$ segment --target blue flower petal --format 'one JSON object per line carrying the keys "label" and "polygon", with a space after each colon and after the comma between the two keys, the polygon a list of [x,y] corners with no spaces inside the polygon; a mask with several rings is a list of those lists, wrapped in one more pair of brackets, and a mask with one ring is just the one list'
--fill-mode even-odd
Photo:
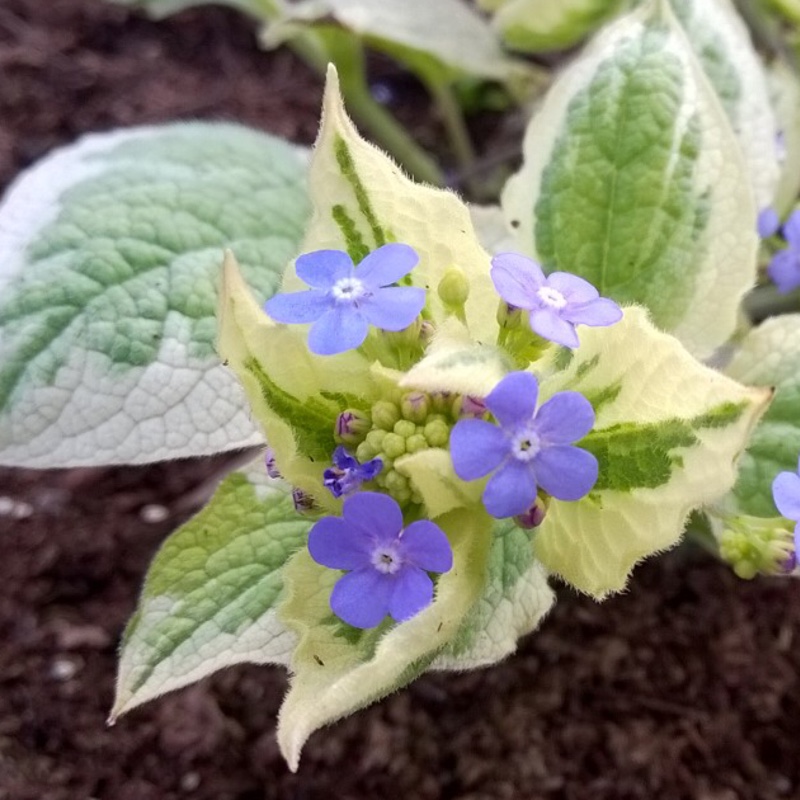
{"label": "blue flower petal", "polygon": [[786,471],[778,474],[774,480],[772,486],[773,501],[781,515],[789,519],[800,521],[800,475]]}
{"label": "blue flower petal", "polygon": [[769,264],[767,271],[770,278],[775,284],[780,293],[789,293],[800,286],[800,254],[791,248],[787,248],[775,254]]}
{"label": "blue flower petal", "polygon": [[282,323],[304,323],[315,322],[331,308],[331,301],[328,297],[326,292],[319,290],[309,290],[300,292],[275,295],[266,302],[264,308],[266,312],[272,319]]}
{"label": "blue flower petal", "polygon": [[330,289],[337,281],[351,276],[354,268],[353,262],[347,253],[339,250],[320,250],[301,255],[296,259],[295,268],[297,275],[310,286],[317,289]]}
{"label": "blue flower petal", "polygon": [[800,248],[800,210],[794,210],[789,217],[782,229],[782,234],[791,247],[796,250]]}
{"label": "blue flower petal", "polygon": [[388,612],[394,588],[394,580],[389,576],[376,570],[372,566],[347,573],[334,586],[330,599],[330,606],[333,612],[345,622],[355,627],[365,629],[376,627],[384,618]]}
{"label": "blue flower petal", "polygon": [[759,214],[757,220],[757,232],[761,238],[767,238],[775,234],[780,227],[780,219],[776,210],[771,207],[765,207]]}
{"label": "blue flower petal", "polygon": [[535,297],[537,289],[545,284],[545,277],[541,268],[535,261],[515,253],[503,253],[495,256],[492,260],[491,278],[498,293],[505,302],[519,308],[530,309],[536,305]]}
{"label": "blue flower petal", "polygon": [[394,541],[403,526],[403,517],[399,506],[395,500],[390,496],[375,492],[361,492],[348,498],[345,502],[343,508],[343,515],[348,523],[364,532],[374,542],[385,542]]}
{"label": "blue flower petal", "polygon": [[482,499],[485,507],[489,514],[497,518],[511,517],[524,512],[534,503],[537,493],[537,485],[530,464],[511,459],[490,478],[484,491]]}
{"label": "blue flower petal", "polygon": [[531,420],[534,414],[538,397],[538,382],[532,374],[525,372],[513,372],[503,378],[485,399],[485,405],[503,427],[513,427],[526,423]]}
{"label": "blue flower petal", "polygon": [[389,613],[395,621],[402,622],[411,618],[431,604],[433,597],[433,582],[426,572],[421,569],[410,566],[406,566],[394,578],[394,585],[389,604]]}
{"label": "blue flower petal", "polygon": [[393,331],[399,331],[411,325],[425,306],[425,290],[421,288],[409,287],[390,287],[377,290],[372,297],[366,298],[360,301],[360,311],[371,325],[384,330]]}
{"label": "blue flower petal", "polygon": [[613,301],[607,298],[599,298],[590,302],[574,306],[566,306],[562,312],[562,318],[573,324],[583,324],[591,326],[610,326],[621,320],[623,316],[622,309]]}
{"label": "blue flower petal", "polygon": [[580,277],[569,273],[561,272],[553,272],[547,278],[546,282],[548,286],[560,292],[569,303],[583,304],[595,300],[599,298],[599,292],[591,283]]}
{"label": "blue flower petal", "polygon": [[486,421],[471,419],[462,419],[457,422],[450,434],[450,451],[454,469],[460,479],[470,481],[484,476],[499,466],[509,452],[509,441],[500,428]]}
{"label": "blue flower petal", "polygon": [[538,435],[549,445],[570,444],[582,438],[591,431],[595,421],[595,414],[591,404],[581,393],[570,391],[565,391],[555,394],[552,398],[542,405],[536,415],[535,429]]}
{"label": "blue flower petal", "polygon": [[552,309],[532,309],[529,316],[531,329],[540,336],[546,339],[570,348],[577,348],[580,343],[573,324],[561,318],[558,312]]}
{"label": "blue flower petal", "polygon": [[406,244],[394,243],[385,245],[370,253],[361,261],[356,269],[355,276],[369,286],[374,288],[388,286],[398,281],[410,272],[419,261],[418,255],[414,249]]}
{"label": "blue flower petal", "polygon": [[308,542],[309,553],[316,562],[330,568],[351,570],[371,566],[372,541],[359,529],[355,528],[346,521],[336,517],[326,517],[316,522],[309,533]]}
{"label": "blue flower petal", "polygon": [[452,548],[444,532],[435,524],[428,520],[420,520],[412,523],[404,530],[400,540],[402,547],[402,556],[409,563],[428,571],[443,573],[451,569],[453,562]]}
{"label": "blue flower petal", "polygon": [[536,478],[543,489],[556,499],[567,501],[573,501],[584,497],[596,483],[599,469],[597,459],[589,452],[580,448],[571,446],[554,446],[543,449],[533,461]]}
{"label": "blue flower petal", "polygon": [[334,305],[314,323],[309,332],[309,350],[319,355],[332,355],[356,348],[364,342],[368,332],[368,325],[366,319],[350,305]]}

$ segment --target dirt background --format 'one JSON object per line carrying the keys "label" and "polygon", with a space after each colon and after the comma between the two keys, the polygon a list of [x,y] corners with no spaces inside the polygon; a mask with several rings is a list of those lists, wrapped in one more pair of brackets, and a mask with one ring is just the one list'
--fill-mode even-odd
{"label": "dirt background", "polygon": [[[112,700],[116,646],[149,560],[168,532],[195,509],[197,494],[224,464],[224,459],[138,468],[39,472],[0,470],[0,800],[233,800],[397,797],[532,800],[768,800],[800,797],[800,582],[764,580],[747,584],[697,550],[683,549],[638,568],[628,592],[600,606],[560,588],[560,602],[538,633],[523,640],[519,652],[498,667],[461,675],[430,675],[386,700],[311,737],[297,775],[287,772],[275,745],[275,719],[287,681],[282,669],[239,667],[134,711],[109,730],[103,723]],[[0,187],[46,151],[87,131],[184,118],[235,119],[306,144],[313,140],[322,85],[288,53],[263,54],[255,47],[253,26],[236,13],[211,9],[187,12],[158,25],[96,0],[0,0]],[[389,70],[380,80],[429,145],[439,140],[436,127],[425,118],[427,106],[413,83]]]}

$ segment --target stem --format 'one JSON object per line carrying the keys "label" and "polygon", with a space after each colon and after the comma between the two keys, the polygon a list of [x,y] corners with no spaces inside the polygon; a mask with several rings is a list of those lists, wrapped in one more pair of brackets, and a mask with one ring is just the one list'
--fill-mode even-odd
{"label": "stem", "polygon": [[743,307],[748,317],[754,322],[759,322],[769,317],[794,312],[800,310],[800,294],[796,291],[786,294],[780,294],[774,285],[763,285],[755,289],[744,298]]}
{"label": "stem", "polygon": [[475,167],[475,151],[460,107],[450,85],[441,81],[429,81],[428,88],[437,106],[448,137],[449,142],[460,171],[464,173],[473,172]]}

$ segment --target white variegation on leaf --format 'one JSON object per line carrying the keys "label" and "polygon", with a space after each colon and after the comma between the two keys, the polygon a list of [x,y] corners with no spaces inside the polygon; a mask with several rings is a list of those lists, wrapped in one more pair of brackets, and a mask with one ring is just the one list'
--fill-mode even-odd
{"label": "white variegation on leaf", "polygon": [[745,156],[758,210],[772,204],[780,172],[778,161],[777,125],[770,100],[765,69],[753,45],[747,28],[730,0],[669,0],[705,72],[712,84],[730,120]]}
{"label": "white variegation on leaf", "polygon": [[772,482],[780,471],[795,471],[800,450],[800,314],[790,314],[771,318],[750,332],[744,340],[725,372],[733,378],[755,386],[774,387],[775,395],[769,409],[753,433],[746,451],[742,458],[738,478],[732,493],[723,504],[729,510],[754,516],[773,517],[776,513],[772,492]]}
{"label": "white variegation on leaf", "polygon": [[288,565],[285,575],[288,597],[280,612],[283,622],[301,638],[292,662],[293,678],[279,717],[278,740],[289,767],[296,770],[303,745],[313,731],[386,695],[409,682],[430,666],[439,651],[457,636],[469,611],[480,596],[485,584],[491,537],[492,520],[478,509],[461,509],[434,520],[447,534],[453,549],[454,564],[451,570],[437,578],[435,602],[403,624],[362,631],[346,626],[331,613],[327,599],[337,574],[314,563],[306,552],[299,553]]}
{"label": "white variegation on leaf", "polygon": [[110,719],[166,692],[186,686],[222,668],[241,663],[288,665],[298,637],[280,621],[275,609],[283,593],[282,567],[304,543],[311,523],[295,512],[289,486],[266,477],[263,458],[255,463],[226,477],[206,507],[167,539],[149,569],[135,615],[129,623],[122,644],[115,702]]}
{"label": "white variegation on leaf", "polygon": [[531,531],[523,531],[507,519],[494,524],[486,585],[480,598],[470,611],[458,633],[432,664],[432,669],[451,670],[466,670],[496,663],[514,652],[520,638],[536,629],[555,602],[555,595],[547,581],[547,574],[542,565],[534,559],[531,544]]}
{"label": "white variegation on leaf", "polygon": [[595,407],[595,429],[577,445],[596,455],[601,469],[596,486],[584,500],[566,503],[553,500],[534,540],[534,552],[546,568],[582,591],[599,598],[623,588],[634,565],[648,555],[670,548],[680,540],[689,513],[722,497],[735,484],[738,458],[772,394],[768,389],[747,388],[694,360],[674,337],[655,330],[642,309],[628,308],[622,321],[608,328],[585,328],[581,334],[581,344],[566,368],[541,381],[542,402],[560,390],[579,390]]}
{"label": "white variegation on leaf", "polygon": [[[450,315],[435,291],[438,285],[450,268],[458,267],[470,282],[470,292],[464,309],[469,335],[478,341],[495,342],[498,328],[495,303],[485,299],[497,297],[489,275],[490,256],[480,245],[474,231],[468,207],[452,192],[417,184],[408,179],[389,157],[359,136],[343,107],[335,68],[328,71],[320,133],[311,158],[310,191],[314,212],[302,249],[303,253],[328,248],[348,251],[356,263],[369,252],[388,242],[401,242],[413,246],[421,260],[409,275],[413,284],[428,289],[427,308],[434,323],[440,323]],[[308,288],[296,275],[293,266],[287,272],[283,289],[293,291]]]}
{"label": "white variegation on leaf", "polygon": [[800,192],[800,82],[794,71],[784,59],[777,59],[771,66],[769,72],[770,93],[775,111],[779,133],[778,143],[781,157],[781,175],[772,204],[782,217],[786,217],[794,205]]}
{"label": "white variegation on leaf", "polygon": [[305,152],[273,137],[228,124],[187,123],[87,136],[74,145],[58,150],[20,177],[0,206],[0,455],[0,463],[34,467],[146,462],[220,452],[261,442],[261,435],[250,420],[243,393],[214,353],[216,296],[220,258],[226,245],[235,247],[248,280],[262,300],[274,293],[287,260],[295,254],[309,210],[304,185]]}
{"label": "white variegation on leaf", "polygon": [[469,209],[473,226],[481,244],[490,254],[513,251],[516,246],[514,237],[508,227],[502,208],[497,205],[480,205],[470,204]]}
{"label": "white variegation on leaf", "polygon": [[502,202],[509,224],[517,230],[518,248],[538,258],[546,269],[571,272],[588,279],[604,295],[623,303],[636,302],[648,306],[657,325],[675,334],[698,357],[708,356],[734,332],[740,299],[755,281],[757,238],[755,232],[756,209],[744,159],[732,127],[666,0],[653,0],[608,26],[551,88],[539,113],[532,119],[525,138],[523,169],[507,183]]}

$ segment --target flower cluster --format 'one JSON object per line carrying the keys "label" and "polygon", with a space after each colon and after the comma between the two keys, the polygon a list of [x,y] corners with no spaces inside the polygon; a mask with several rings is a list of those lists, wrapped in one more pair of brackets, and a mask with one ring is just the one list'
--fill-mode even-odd
{"label": "flower cluster", "polygon": [[[413,389],[383,397],[368,407],[343,409],[334,422],[334,437],[339,443],[323,476],[323,484],[335,498],[343,498],[342,516],[324,516],[314,524],[307,541],[311,558],[327,568],[345,571],[330,594],[331,609],[343,622],[358,628],[373,628],[387,617],[402,623],[433,602],[436,575],[450,571],[454,559],[447,535],[434,521],[424,519],[424,502],[418,490],[396,466],[403,457],[431,449],[449,452],[453,481],[474,482],[491,474],[482,492],[483,507],[495,518],[513,517],[525,528],[541,524],[551,498],[569,503],[588,495],[598,477],[598,461],[588,450],[575,445],[591,431],[596,418],[591,404],[580,394],[568,391],[557,393],[540,406],[538,377],[526,369],[507,374],[485,397]],[[277,322],[309,324],[308,347],[318,355],[334,355],[359,347],[368,357],[381,359],[381,351],[367,345],[371,327],[394,333],[406,329],[428,341],[435,326],[423,318],[427,291],[404,283],[419,257],[409,245],[389,243],[369,254],[356,266],[346,253],[325,249],[298,257],[296,274],[311,287],[307,291],[277,295],[266,303],[265,310]],[[608,326],[620,320],[623,311],[580,277],[557,272],[546,277],[538,263],[508,252],[492,259],[491,277],[504,304],[527,313],[531,332],[546,342],[573,348],[579,346],[577,325]],[[450,269],[438,291],[447,310],[459,318],[467,295],[460,272]],[[313,497],[296,501],[313,512]],[[425,341],[414,352],[423,353]]]}
{"label": "flower cluster", "polygon": [[781,228],[778,214],[771,208],[766,208],[759,215],[757,226],[759,234],[762,238],[769,238],[780,232],[787,246],[774,254],[767,268],[767,273],[778,289],[779,293],[788,293],[800,287],[800,209],[793,211]]}

